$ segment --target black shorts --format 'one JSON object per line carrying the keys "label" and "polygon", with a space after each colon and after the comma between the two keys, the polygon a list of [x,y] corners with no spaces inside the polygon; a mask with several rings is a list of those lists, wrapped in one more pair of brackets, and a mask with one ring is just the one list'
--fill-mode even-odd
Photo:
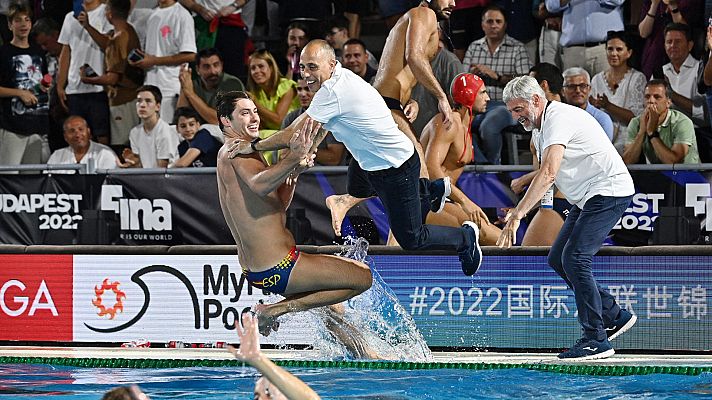
{"label": "black shorts", "polygon": [[403,112],[403,107],[401,104],[399,99],[392,98],[390,97],[382,96],[387,106],[390,110],[395,110]]}
{"label": "black shorts", "polygon": [[553,200],[553,210],[559,214],[565,221],[568,216],[569,212],[573,205],[565,199],[557,198],[555,197]]}

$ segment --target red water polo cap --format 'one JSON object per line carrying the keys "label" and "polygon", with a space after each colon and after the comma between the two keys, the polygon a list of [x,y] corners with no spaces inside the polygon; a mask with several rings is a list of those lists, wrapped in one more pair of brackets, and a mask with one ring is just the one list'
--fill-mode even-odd
{"label": "red water polo cap", "polygon": [[461,73],[456,76],[452,82],[450,90],[453,99],[455,103],[460,104],[470,109],[472,109],[476,99],[477,94],[484,83],[482,79],[475,75],[470,73]]}

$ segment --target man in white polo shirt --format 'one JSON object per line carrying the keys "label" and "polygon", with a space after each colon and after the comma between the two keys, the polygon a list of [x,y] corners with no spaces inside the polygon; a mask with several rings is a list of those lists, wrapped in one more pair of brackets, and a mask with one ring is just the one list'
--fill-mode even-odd
{"label": "man in white polo shirt", "polygon": [[583,329],[583,337],[571,348],[559,354],[559,358],[580,360],[610,357],[615,353],[608,340],[613,339],[627,330],[635,323],[636,317],[619,306],[612,295],[597,284],[591,272],[592,259],[608,234],[628,206],[635,192],[632,179],[623,161],[599,124],[591,115],[581,108],[558,102],[548,102],[544,93],[534,77],[525,76],[514,79],[507,84],[503,93],[503,99],[514,118],[520,122],[526,130],[533,131],[532,141],[540,158],[538,170],[522,200],[505,217],[506,224],[497,243],[501,247],[509,247],[514,243],[520,220],[541,200],[543,206],[550,205],[553,200],[553,183],[573,205],[549,253],[548,263],[574,291],[579,321]]}
{"label": "man in white polo shirt", "polygon": [[262,141],[257,139],[247,145],[237,146],[231,154],[248,153],[255,151],[275,150],[287,147],[290,139],[295,131],[310,118],[323,124],[325,130],[331,131],[336,139],[343,142],[354,158],[349,166],[347,191],[355,198],[379,197],[384,205],[394,237],[405,250],[421,249],[458,250],[463,271],[467,275],[475,274],[480,265],[482,256],[478,243],[478,226],[469,220],[459,228],[423,224],[426,215],[430,210],[430,199],[420,197],[420,161],[412,142],[397,126],[385,102],[379,93],[359,76],[344,68],[336,60],[333,49],[323,40],[313,40],[301,51],[300,70],[309,88],[315,95],[308,109],[287,128]]}

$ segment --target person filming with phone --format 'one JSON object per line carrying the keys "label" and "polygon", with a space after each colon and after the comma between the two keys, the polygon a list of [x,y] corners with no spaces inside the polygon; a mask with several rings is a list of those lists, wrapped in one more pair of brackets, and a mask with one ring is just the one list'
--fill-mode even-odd
{"label": "person filming with phone", "polygon": [[[95,42],[101,46],[105,53],[104,62],[104,75],[99,75],[87,64],[80,68],[82,83],[101,85],[105,86],[109,100],[111,140],[111,145],[129,145],[129,131],[140,122],[134,102],[137,88],[142,85],[144,75],[142,69],[127,64],[127,58],[139,56],[140,44],[138,36],[134,29],[127,21],[130,8],[130,0],[109,0],[107,4],[106,17],[115,28],[104,35],[92,29],[88,29]],[[80,16],[80,22],[84,21],[89,22]]]}

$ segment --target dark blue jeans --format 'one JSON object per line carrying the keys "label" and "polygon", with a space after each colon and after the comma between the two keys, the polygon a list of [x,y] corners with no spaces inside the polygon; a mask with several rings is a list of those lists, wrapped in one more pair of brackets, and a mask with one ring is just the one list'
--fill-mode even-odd
{"label": "dark blue jeans", "polygon": [[378,196],[384,206],[393,235],[403,249],[408,250],[425,250],[429,249],[446,250],[461,250],[465,248],[466,235],[462,228],[458,228],[423,224],[423,216],[429,209],[429,202],[426,196],[420,196],[421,179],[419,179],[420,167],[420,161],[416,151],[413,156],[399,167],[376,171],[366,171],[360,168],[356,161],[352,160],[349,166],[347,190],[350,195],[360,198]]}
{"label": "dark blue jeans", "polygon": [[615,197],[597,195],[588,200],[582,210],[574,204],[549,252],[548,261],[549,265],[565,280],[569,287],[573,289],[578,312],[578,317],[586,338],[600,340],[606,338],[605,326],[610,326],[620,311],[614,297],[599,285],[594,279],[591,267],[593,255],[598,251],[606,237],[628,206],[633,196]]}

